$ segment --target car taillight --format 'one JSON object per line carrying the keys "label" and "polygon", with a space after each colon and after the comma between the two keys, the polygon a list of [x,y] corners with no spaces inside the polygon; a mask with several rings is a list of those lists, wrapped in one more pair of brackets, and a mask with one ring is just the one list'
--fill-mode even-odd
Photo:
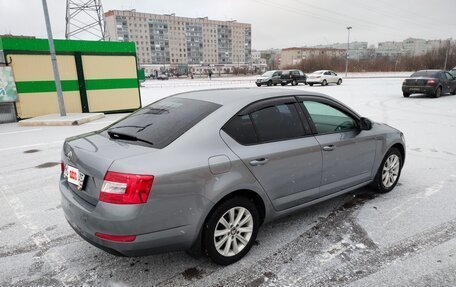
{"label": "car taillight", "polygon": [[112,241],[121,242],[133,242],[136,238],[136,236],[134,235],[121,236],[117,235],[110,235],[96,232],[95,235],[96,236],[100,238]]}
{"label": "car taillight", "polygon": [[141,204],[147,202],[148,197],[151,189],[154,177],[151,175],[146,175],[128,174],[108,171],[105,176],[101,190],[99,199],[104,202],[116,204]]}
{"label": "car taillight", "polygon": [[426,84],[429,85],[433,85],[437,82],[434,80],[428,80]]}
{"label": "car taillight", "polygon": [[65,169],[65,165],[63,161],[61,161],[60,164],[61,169],[61,173],[64,173]]}

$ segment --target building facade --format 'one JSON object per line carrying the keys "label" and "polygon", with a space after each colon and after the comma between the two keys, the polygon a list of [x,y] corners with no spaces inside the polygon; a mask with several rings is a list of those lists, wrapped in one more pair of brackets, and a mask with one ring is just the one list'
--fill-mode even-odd
{"label": "building facade", "polygon": [[307,58],[319,56],[324,56],[322,55],[333,57],[345,57],[346,53],[346,49],[324,48],[319,48],[297,47],[288,48],[282,49],[281,53],[280,68],[285,68],[293,65],[297,65],[303,60]]}
{"label": "building facade", "polygon": [[134,11],[112,10],[105,13],[106,30],[110,41],[126,41],[135,42],[136,46],[139,64],[144,65],[169,65],[173,66],[184,65],[197,66],[230,65],[235,66],[251,64],[251,24],[241,23],[234,21],[225,21],[211,20],[207,18],[196,18],[178,17],[173,14],[167,15],[162,15],[146,13],[141,13]]}

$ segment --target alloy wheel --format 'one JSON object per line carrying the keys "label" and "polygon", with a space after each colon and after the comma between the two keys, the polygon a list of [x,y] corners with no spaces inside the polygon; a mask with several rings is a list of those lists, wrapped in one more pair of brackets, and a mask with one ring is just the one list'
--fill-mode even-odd
{"label": "alloy wheel", "polygon": [[383,185],[387,188],[391,187],[397,180],[399,175],[400,167],[400,158],[395,154],[391,154],[387,159],[384,164],[382,171],[382,181]]}
{"label": "alloy wheel", "polygon": [[243,250],[248,244],[252,236],[254,223],[253,218],[249,210],[243,207],[233,207],[223,214],[216,224],[214,235],[214,244],[217,251],[220,254],[227,257],[234,256]]}

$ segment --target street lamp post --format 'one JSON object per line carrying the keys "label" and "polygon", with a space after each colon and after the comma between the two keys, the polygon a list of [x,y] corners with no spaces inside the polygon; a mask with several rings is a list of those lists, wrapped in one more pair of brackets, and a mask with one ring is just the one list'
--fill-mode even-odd
{"label": "street lamp post", "polygon": [[53,37],[49,17],[48,9],[46,0],[42,0],[42,4],[45,18],[46,26],[47,30],[49,47],[50,51],[50,55],[53,68],[55,83],[57,93],[57,97],[59,106],[60,114],[62,117],[67,115],[66,114],[64,102],[62,91],[61,83],[59,73],[55,50]]}
{"label": "street lamp post", "polygon": [[345,78],[347,78],[348,66],[349,56],[349,52],[350,36],[350,31],[352,28],[353,27],[350,26],[346,27],[346,28],[348,32],[347,50],[346,55],[346,65],[345,74]]}

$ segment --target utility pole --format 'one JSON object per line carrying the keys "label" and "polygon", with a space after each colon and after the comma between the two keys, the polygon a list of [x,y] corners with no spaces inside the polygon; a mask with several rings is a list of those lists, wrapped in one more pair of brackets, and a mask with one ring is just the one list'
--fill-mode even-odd
{"label": "utility pole", "polygon": [[66,116],[64,101],[63,97],[61,83],[58,68],[55,50],[53,37],[49,17],[48,9],[46,0],[42,0],[43,9],[44,13],[47,31],[50,51],[51,60],[53,68],[56,89],[57,93],[57,97],[59,106],[60,114],[62,117]]}
{"label": "utility pole", "polygon": [[346,55],[346,65],[345,74],[345,78],[347,78],[348,66],[349,56],[349,52],[350,36],[350,31],[352,28],[353,27],[350,26],[346,27],[346,28],[348,32],[347,50]]}
{"label": "utility pole", "polygon": [[447,63],[450,49],[450,45],[451,43],[449,39],[448,38],[448,42],[447,49],[445,58],[444,69],[445,70],[447,70]]}

